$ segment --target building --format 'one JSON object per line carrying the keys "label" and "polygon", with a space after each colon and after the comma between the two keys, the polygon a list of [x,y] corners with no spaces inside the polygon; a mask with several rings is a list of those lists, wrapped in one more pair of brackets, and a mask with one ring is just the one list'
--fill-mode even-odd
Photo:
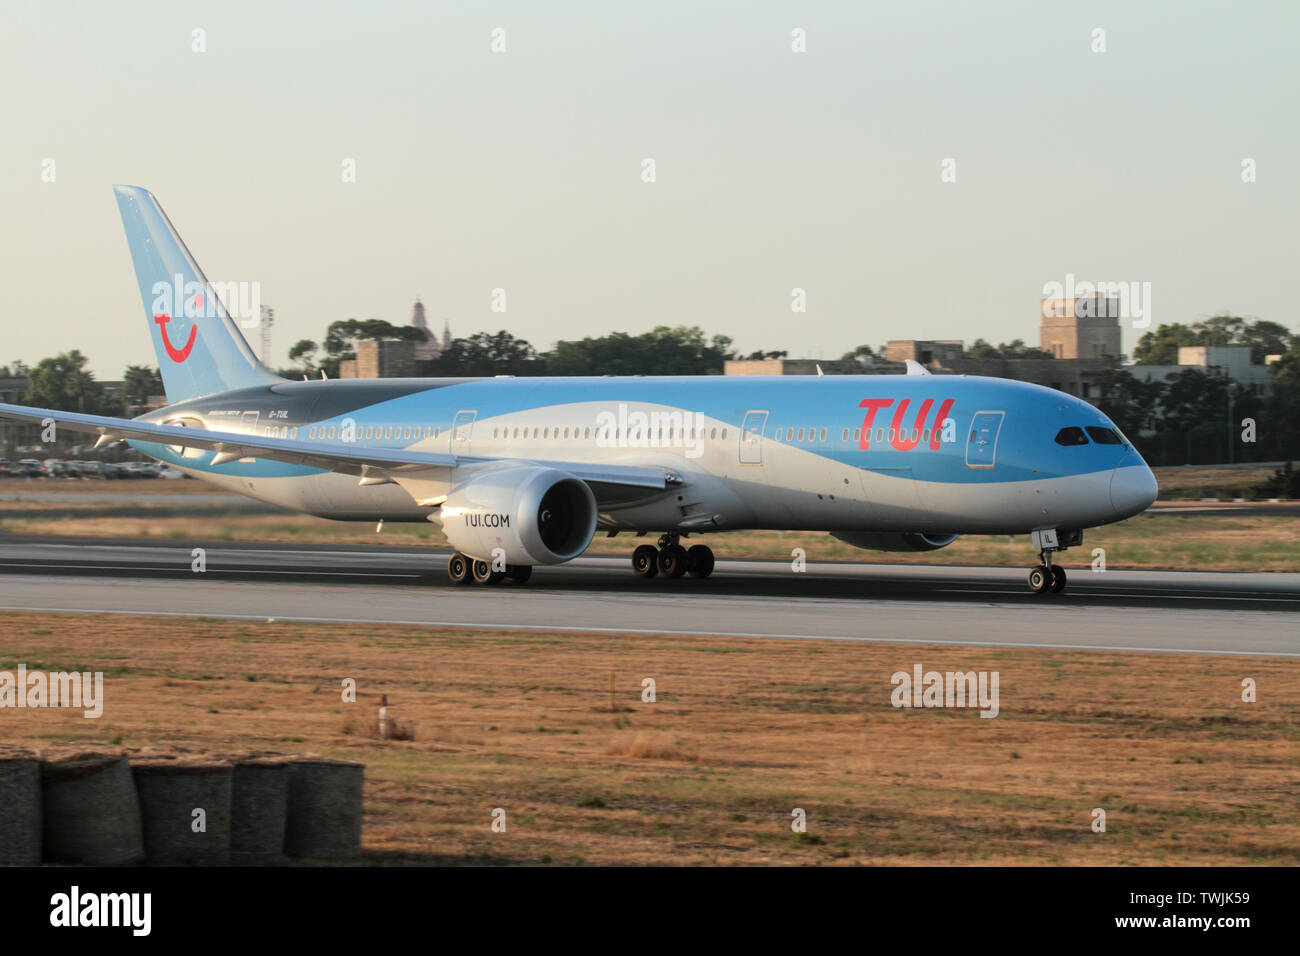
{"label": "building", "polygon": [[905,370],[901,364],[865,363],[856,359],[839,360],[792,359],[777,358],[773,359],[762,359],[726,360],[723,373],[728,376],[749,375],[753,376],[798,375],[817,375],[819,366],[823,374],[898,374]]}
{"label": "building", "polygon": [[1065,299],[1043,299],[1041,305],[1040,348],[1058,359],[1118,359],[1122,358],[1121,329],[1119,321],[1121,304],[1119,300],[1092,295]]}
{"label": "building", "polygon": [[418,298],[414,305],[410,325],[424,332],[423,342],[391,340],[361,340],[356,343],[354,359],[342,360],[339,366],[339,378],[384,378],[425,376],[432,373],[431,366],[451,344],[449,322],[444,321],[444,330],[441,342],[429,329],[423,304]]}
{"label": "building", "polygon": [[1271,380],[1268,365],[1253,362],[1250,348],[1246,346],[1183,346],[1178,349],[1178,365],[1125,365],[1125,370],[1142,382],[1162,381],[1169,376],[1191,369],[1205,373],[1223,375],[1235,382],[1244,390],[1258,395],[1267,394]]}
{"label": "building", "polygon": [[904,363],[909,360],[917,362],[928,367],[934,363],[942,363],[962,358],[964,353],[964,340],[890,340],[886,345],[886,360],[895,363]]}
{"label": "building", "polygon": [[441,343],[429,329],[425,314],[425,309],[421,301],[417,299],[413,307],[413,312],[410,325],[423,331],[425,335],[425,342],[416,344],[414,356],[416,361],[428,362],[437,359],[450,344],[449,324],[445,320],[443,337]]}
{"label": "building", "polygon": [[[40,426],[0,420],[0,454],[8,455],[13,454],[16,447],[29,445],[39,440]],[[7,404],[22,404],[28,387],[28,380],[25,376],[0,378],[0,402]]]}
{"label": "building", "polygon": [[364,339],[356,342],[355,349],[356,359],[340,361],[339,378],[381,378],[412,377],[418,375],[416,354],[419,347],[417,343],[409,341]]}

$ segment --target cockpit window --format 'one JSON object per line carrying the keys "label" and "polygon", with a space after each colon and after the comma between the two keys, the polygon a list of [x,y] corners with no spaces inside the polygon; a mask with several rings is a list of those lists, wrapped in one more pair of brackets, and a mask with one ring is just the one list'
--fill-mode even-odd
{"label": "cockpit window", "polygon": [[1081,428],[1074,426],[1061,429],[1055,437],[1055,442],[1060,445],[1067,446],[1085,445],[1089,443],[1088,439],[1084,432]]}
{"label": "cockpit window", "polygon": [[1087,426],[1087,432],[1094,442],[1105,445],[1117,445],[1123,443],[1119,436],[1111,429],[1099,426]]}

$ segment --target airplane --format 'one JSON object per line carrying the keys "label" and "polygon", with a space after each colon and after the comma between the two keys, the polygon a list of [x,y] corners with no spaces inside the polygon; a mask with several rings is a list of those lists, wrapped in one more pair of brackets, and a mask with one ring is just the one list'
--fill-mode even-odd
{"label": "airplane", "polygon": [[560,565],[586,552],[596,533],[658,536],[631,553],[632,570],[641,577],[708,577],[715,567],[714,551],[690,538],[745,529],[824,531],[856,547],[889,552],[937,552],[964,534],[1030,535],[1040,560],[1027,577],[1037,594],[1060,593],[1068,580],[1054,554],[1081,544],[1083,530],[1137,516],[1156,500],[1158,483],[1137,450],[1106,415],[1081,399],[1041,386],[998,378],[932,374],[915,362],[901,375],[524,377],[285,380],[259,362],[156,199],[144,187],[114,186],[169,405],[131,419],[0,404],[0,417],[98,435],[96,448],[122,441],[152,458],[219,487],[299,512],[345,521],[432,522],[455,548],[446,568],[454,584],[525,584],[536,565]]}

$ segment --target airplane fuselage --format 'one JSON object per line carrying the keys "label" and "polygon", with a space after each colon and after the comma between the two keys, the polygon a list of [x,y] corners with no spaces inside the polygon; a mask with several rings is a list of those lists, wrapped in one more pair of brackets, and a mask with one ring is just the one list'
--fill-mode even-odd
{"label": "airplane fuselage", "polygon": [[[1144,509],[1155,497],[1155,481],[1141,457],[1094,406],[1059,391],[1013,381],[975,377],[866,375],[813,377],[647,377],[334,380],[256,386],[174,404],[144,417],[147,421],[356,447],[440,452],[457,455],[471,469],[479,458],[653,466],[671,470],[680,480],[657,494],[601,503],[600,528],[632,531],[701,532],[755,528],[862,532],[1021,533],[1044,528],[1087,528],[1123,519]],[[343,520],[426,520],[430,511],[395,483],[362,483],[352,476],[258,458],[212,464],[213,452],[133,441],[144,452],[207,481],[290,509]],[[1069,444],[1059,437],[1073,427]]]}

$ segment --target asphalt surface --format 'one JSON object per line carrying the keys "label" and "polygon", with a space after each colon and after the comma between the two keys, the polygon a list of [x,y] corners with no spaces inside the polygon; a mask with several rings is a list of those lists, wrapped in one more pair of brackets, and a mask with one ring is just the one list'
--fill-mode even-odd
{"label": "asphalt surface", "polygon": [[[172,546],[132,540],[0,538],[0,609],[125,613],[486,628],[652,633],[1257,655],[1300,657],[1300,574],[1266,574],[1072,570],[1066,594],[1041,596],[1030,593],[1019,569],[811,562],[802,574],[783,561],[720,559],[710,579],[642,580],[632,575],[628,556],[590,555],[556,568],[537,567],[528,586],[454,586],[446,579],[446,550],[414,548],[368,549],[307,545],[241,545],[189,542]],[[193,571],[194,547],[204,548],[205,572]]]}

